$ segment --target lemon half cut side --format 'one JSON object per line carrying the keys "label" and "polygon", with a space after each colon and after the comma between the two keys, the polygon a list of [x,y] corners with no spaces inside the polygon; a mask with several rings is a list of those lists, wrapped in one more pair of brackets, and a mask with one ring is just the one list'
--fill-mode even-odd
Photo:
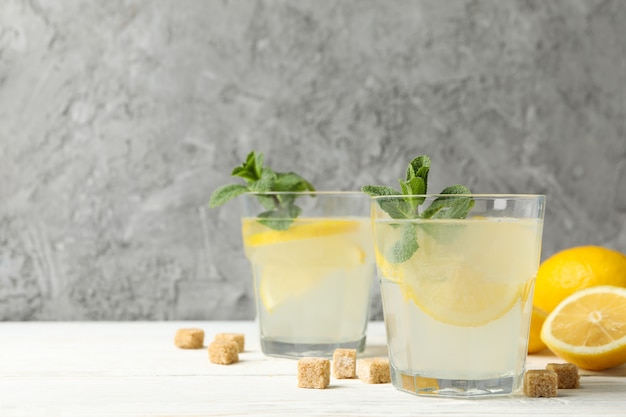
{"label": "lemon half cut side", "polygon": [[554,353],[564,359],[584,369],[599,371],[626,363],[626,288],[611,286],[596,286],[576,292],[561,302],[553,312],[549,314],[542,328],[541,338]]}

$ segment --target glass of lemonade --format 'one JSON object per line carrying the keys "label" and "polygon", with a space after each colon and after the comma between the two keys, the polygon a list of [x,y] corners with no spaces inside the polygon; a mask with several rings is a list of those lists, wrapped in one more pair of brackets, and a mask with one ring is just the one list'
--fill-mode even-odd
{"label": "glass of lemonade", "polygon": [[[243,194],[242,232],[245,254],[251,265],[262,351],[267,355],[284,357],[331,356],[336,348],[353,348],[363,352],[365,346],[366,332],[375,267],[371,221],[369,214],[369,196],[359,192],[268,192]],[[267,208],[283,204],[290,207],[295,205],[300,213],[296,218],[262,214]]]}
{"label": "glass of lemonade", "polygon": [[[508,395],[520,388],[525,366],[534,282],[540,259],[545,197],[538,195],[471,195],[462,197],[473,199],[473,205],[466,218],[455,219],[445,215],[410,219],[393,219],[381,208],[414,198],[418,199],[426,210],[436,199],[450,199],[451,195],[425,195],[421,196],[381,196],[372,198],[372,208],[376,261],[381,290],[393,385],[398,389],[415,394],[461,397]],[[397,254],[406,252],[406,241],[418,243],[412,254],[402,257]]]}

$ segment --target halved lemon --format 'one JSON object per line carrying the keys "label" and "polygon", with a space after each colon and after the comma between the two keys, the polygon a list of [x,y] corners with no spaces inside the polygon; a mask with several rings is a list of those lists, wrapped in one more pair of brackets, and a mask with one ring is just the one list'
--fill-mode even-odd
{"label": "halved lemon", "polygon": [[443,266],[440,271],[431,271],[431,277],[406,280],[402,283],[405,295],[410,299],[423,311],[434,319],[449,324],[459,326],[480,326],[499,318],[509,311],[523,296],[525,284],[513,283],[496,280],[490,280],[470,268],[452,270]]}
{"label": "halved lemon", "polygon": [[252,218],[245,218],[242,222],[242,232],[245,246],[250,247],[286,242],[294,240],[314,238],[356,231],[362,223],[356,220],[342,219],[331,220],[323,219],[298,219],[286,230],[275,230],[267,227],[258,222],[258,219]]}
{"label": "halved lemon", "polygon": [[548,316],[542,328],[541,338],[554,353],[564,359],[584,369],[595,370],[603,370],[626,363],[626,288],[611,286],[597,286],[578,291],[563,300]]}

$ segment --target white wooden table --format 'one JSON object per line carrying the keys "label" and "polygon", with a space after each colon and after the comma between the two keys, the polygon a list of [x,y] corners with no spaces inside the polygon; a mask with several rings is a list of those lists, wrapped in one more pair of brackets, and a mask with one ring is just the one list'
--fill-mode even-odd
{"label": "white wooden table", "polygon": [[[551,415],[574,416],[626,416],[626,366],[601,373],[584,372],[578,390],[561,390],[556,398],[527,398],[522,395],[475,400],[426,398],[415,396],[395,390],[391,384],[367,385],[358,380],[331,380],[331,386],[325,390],[300,389],[296,387],[296,360],[264,357],[260,352],[254,322],[80,322],[66,323],[44,322],[0,322],[0,417],[26,416],[214,416],[218,415],[369,416],[480,416],[491,415],[542,416]],[[173,346],[174,334],[179,327],[199,327],[205,330],[209,342],[217,332],[241,332],[246,334],[246,351],[240,355],[240,363],[228,366],[210,364],[206,350],[181,350]],[[374,356],[386,355],[383,324],[374,321],[369,328],[368,343],[365,355]],[[546,354],[529,356],[528,368],[543,368],[546,363],[558,361],[555,357]]]}

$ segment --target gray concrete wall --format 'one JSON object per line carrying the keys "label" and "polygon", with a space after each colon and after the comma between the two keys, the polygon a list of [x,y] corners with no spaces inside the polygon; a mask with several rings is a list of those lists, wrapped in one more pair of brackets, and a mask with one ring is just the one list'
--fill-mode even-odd
{"label": "gray concrete wall", "polygon": [[[366,183],[395,184],[411,157],[425,152],[433,158],[432,190],[461,181],[478,193],[546,193],[548,197],[543,256],[577,244],[600,244],[626,252],[626,2],[621,0],[481,1],[263,0],[219,1],[215,0],[153,1],[5,0],[0,3],[0,320],[248,319],[254,316],[249,270],[241,248],[237,203],[209,211],[202,209],[215,187],[230,181],[229,172],[252,149],[260,150],[277,170],[298,170],[320,189],[355,189]],[[372,317],[382,317],[375,297]]]}

